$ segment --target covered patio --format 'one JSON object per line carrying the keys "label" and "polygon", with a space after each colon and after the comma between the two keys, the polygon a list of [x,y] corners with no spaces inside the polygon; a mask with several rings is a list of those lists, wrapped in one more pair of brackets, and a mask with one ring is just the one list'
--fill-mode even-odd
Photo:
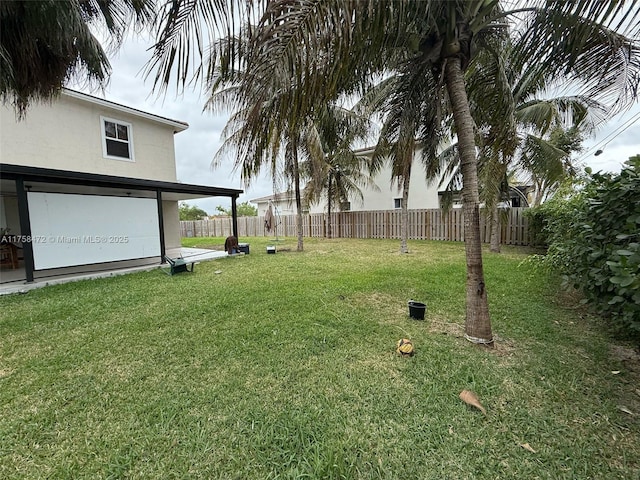
{"label": "covered patio", "polygon": [[237,199],[242,190],[113,176],[4,164],[0,164],[0,187],[3,203],[3,212],[12,228],[3,239],[3,243],[10,242],[18,252],[19,261],[10,268],[3,266],[0,272],[0,286],[14,286],[44,282],[48,284],[70,278],[104,276],[143,269],[156,268],[166,262],[165,258],[186,257],[198,261],[225,256],[224,252],[199,249],[184,249],[180,248],[179,223],[177,205],[179,201],[208,197],[226,197],[231,199],[232,213],[232,231],[237,237]]}

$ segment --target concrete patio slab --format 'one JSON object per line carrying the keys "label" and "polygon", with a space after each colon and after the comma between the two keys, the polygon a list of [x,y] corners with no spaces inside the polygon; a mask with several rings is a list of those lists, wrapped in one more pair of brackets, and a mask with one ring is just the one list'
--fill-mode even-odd
{"label": "concrete patio slab", "polygon": [[[88,266],[86,271],[57,275],[44,276],[37,278],[31,283],[25,283],[24,268],[0,272],[0,295],[20,293],[26,293],[31,290],[47,286],[77,281],[109,277],[143,271],[147,271],[167,267],[158,261],[145,265],[118,268],[97,270]],[[230,256],[226,252],[213,250],[182,247],[167,250],[166,255],[171,258],[183,257],[186,261],[197,263]]]}

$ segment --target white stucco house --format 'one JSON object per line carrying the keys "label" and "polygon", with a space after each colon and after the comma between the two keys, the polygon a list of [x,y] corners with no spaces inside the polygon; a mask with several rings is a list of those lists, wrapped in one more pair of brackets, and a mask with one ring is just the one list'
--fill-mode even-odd
{"label": "white stucco house", "polygon": [[[401,209],[402,205],[402,189],[398,187],[397,182],[392,182],[392,170],[390,164],[386,163],[373,180],[375,185],[361,188],[363,198],[350,198],[348,204],[334,207],[335,211],[377,211]],[[439,186],[439,182],[428,183],[425,178],[424,168],[420,160],[421,153],[419,149],[415,152],[409,188],[408,209],[436,209],[441,208],[444,188]],[[257,205],[259,216],[264,215],[270,204],[275,213],[282,215],[292,215],[296,213],[294,191],[289,191],[252,199],[251,202]],[[526,195],[529,187],[512,187],[510,207],[528,206]],[[303,211],[313,214],[326,212],[326,201],[303,206]],[[373,152],[373,146],[356,151],[361,156],[371,156]],[[461,200],[460,195],[454,195],[454,208],[461,207]]]}
{"label": "white stucco house", "polygon": [[[348,205],[342,205],[340,211],[367,211],[401,209],[402,190],[398,188],[397,183],[391,183],[392,174],[391,167],[387,162],[374,179],[374,186],[361,188],[363,198],[351,198]],[[410,183],[408,204],[411,209],[431,209],[440,207],[437,183],[427,185],[417,152],[415,156],[412,177]],[[283,215],[295,214],[295,197],[293,192],[280,192],[273,195],[252,199],[251,202],[256,204],[258,209],[258,215],[264,215],[269,205]],[[326,202],[321,202],[304,206],[304,210],[312,214],[326,212]],[[357,151],[359,156],[369,156],[373,154],[373,148],[365,148]]]}
{"label": "white stucco house", "polygon": [[66,88],[52,103],[34,104],[28,111],[25,119],[19,121],[10,105],[0,106],[0,228],[9,233],[3,244],[9,241],[20,250],[20,268],[27,283],[41,277],[101,268],[105,269],[164,261],[166,250],[180,246],[178,202],[182,200],[218,196],[231,198],[233,211],[241,190],[178,183],[176,175],[174,135],[187,130],[189,124],[132,108]]}

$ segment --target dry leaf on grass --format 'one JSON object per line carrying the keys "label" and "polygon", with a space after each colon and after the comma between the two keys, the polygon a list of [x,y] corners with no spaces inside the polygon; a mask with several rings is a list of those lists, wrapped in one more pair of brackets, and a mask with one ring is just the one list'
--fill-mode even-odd
{"label": "dry leaf on grass", "polygon": [[526,450],[533,453],[537,453],[528,443],[524,443],[524,444],[519,445]]}
{"label": "dry leaf on grass", "polygon": [[487,414],[485,409],[480,402],[477,396],[474,392],[464,389],[459,395],[460,399],[467,404],[472,406],[478,409],[485,415]]}

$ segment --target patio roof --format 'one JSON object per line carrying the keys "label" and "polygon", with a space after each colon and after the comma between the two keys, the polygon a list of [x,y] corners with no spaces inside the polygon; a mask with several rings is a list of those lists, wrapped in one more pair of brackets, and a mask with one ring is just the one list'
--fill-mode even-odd
{"label": "patio roof", "polygon": [[192,198],[221,196],[237,198],[244,190],[181,183],[97,174],[83,172],[17,165],[0,163],[0,178],[9,180],[21,177],[26,181],[61,184],[89,186],[112,188],[131,189],[167,193],[172,195],[162,197],[168,200],[180,200]]}

